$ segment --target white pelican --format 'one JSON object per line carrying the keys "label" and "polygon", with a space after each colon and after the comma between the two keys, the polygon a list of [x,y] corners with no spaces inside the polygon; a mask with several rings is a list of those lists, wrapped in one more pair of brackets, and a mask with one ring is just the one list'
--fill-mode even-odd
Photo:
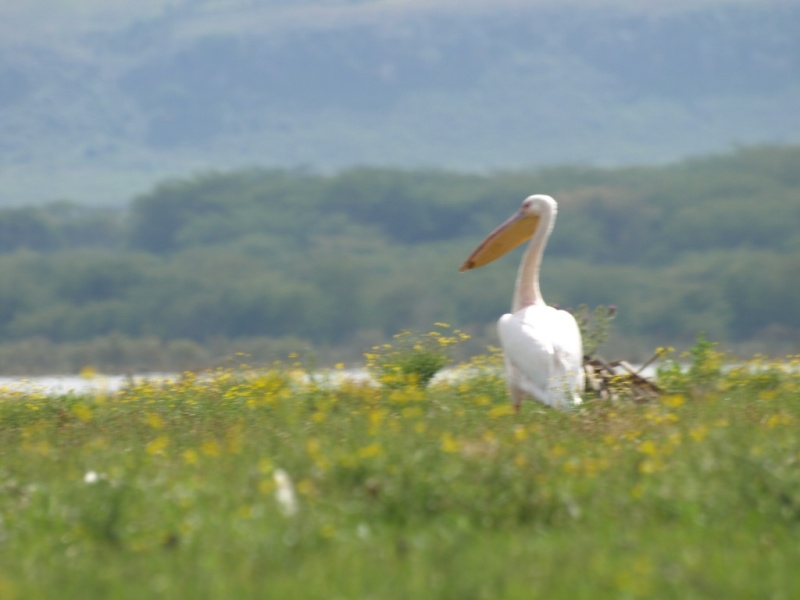
{"label": "white pelican", "polygon": [[568,312],[547,306],[540,292],[539,269],[545,245],[554,225],[557,211],[557,203],[551,196],[537,194],[526,197],[518,211],[489,234],[461,266],[460,271],[481,267],[504,255],[527,240],[531,240],[520,265],[517,277],[511,313],[503,315],[498,321],[498,334],[504,351],[508,388],[514,407],[518,411],[523,398],[530,397],[552,407],[567,408],[580,404],[584,381],[582,341],[578,325],[574,317]]}

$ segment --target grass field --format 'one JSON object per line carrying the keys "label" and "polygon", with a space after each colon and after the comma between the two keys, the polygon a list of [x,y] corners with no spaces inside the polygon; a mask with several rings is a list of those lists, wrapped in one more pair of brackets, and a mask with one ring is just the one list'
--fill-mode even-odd
{"label": "grass field", "polygon": [[42,397],[8,391],[0,401],[0,598],[226,598],[454,598],[800,598],[800,444],[800,374],[797,363],[770,364],[759,360],[722,372],[720,355],[710,344],[698,344],[688,371],[665,366],[660,379],[672,391],[653,403],[591,401],[567,414],[527,404],[519,415],[511,412],[494,357],[482,357],[466,378],[421,387],[384,367],[384,386],[299,377],[295,365],[257,371],[241,368],[159,384],[141,384],[109,397]]}

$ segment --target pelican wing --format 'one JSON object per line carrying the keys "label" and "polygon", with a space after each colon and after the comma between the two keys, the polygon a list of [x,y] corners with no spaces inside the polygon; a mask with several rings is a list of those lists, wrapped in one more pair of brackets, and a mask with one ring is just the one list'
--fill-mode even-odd
{"label": "pelican wing", "polygon": [[583,364],[583,352],[581,332],[574,316],[567,311],[552,309],[555,314],[554,324],[557,331],[554,341],[554,352],[557,362],[557,376],[561,378],[561,386],[562,394],[565,389],[571,397],[571,404],[581,404],[580,396],[583,392],[585,387]]}
{"label": "pelican wing", "polygon": [[510,385],[541,402],[554,407],[565,407],[580,403],[580,393],[583,389],[582,346],[580,332],[574,318],[569,313],[545,306],[528,306],[512,314],[505,314],[498,323],[498,332],[505,355],[510,377]]}

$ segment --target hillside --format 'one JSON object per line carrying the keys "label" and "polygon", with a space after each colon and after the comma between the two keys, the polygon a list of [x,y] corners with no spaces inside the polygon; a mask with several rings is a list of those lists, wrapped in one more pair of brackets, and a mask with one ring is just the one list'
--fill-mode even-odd
{"label": "hillside", "polygon": [[800,5],[792,2],[741,3],[723,1],[673,4],[667,10],[628,2],[392,2],[169,1],[56,3],[39,0],[0,9],[0,205],[14,205],[65,198],[96,204],[121,204],[167,175],[184,175],[209,168],[234,168],[252,165],[309,168],[322,171],[360,164],[484,171],[568,163],[607,165],[654,163],[750,143],[800,141]]}
{"label": "hillside", "polygon": [[352,168],[328,176],[300,170],[254,169],[214,172],[163,182],[122,210],[63,204],[0,210],[0,372],[74,371],[89,363],[112,370],[147,368],[173,370],[211,364],[237,351],[265,362],[311,346],[320,361],[359,361],[362,351],[404,329],[427,331],[436,322],[448,322],[474,336],[465,351],[482,352],[487,343],[496,343],[495,320],[508,309],[521,249],[481,270],[460,274],[458,268],[477,243],[531,192],[550,192],[559,200],[559,216],[542,265],[542,289],[547,301],[568,308],[617,305],[614,335],[602,352],[632,360],[646,360],[657,346],[689,347],[701,333],[741,354],[795,355],[800,347],[800,202],[800,147],[755,147],[724,155],[699,157],[662,167],[561,168],[479,175],[436,170]]}

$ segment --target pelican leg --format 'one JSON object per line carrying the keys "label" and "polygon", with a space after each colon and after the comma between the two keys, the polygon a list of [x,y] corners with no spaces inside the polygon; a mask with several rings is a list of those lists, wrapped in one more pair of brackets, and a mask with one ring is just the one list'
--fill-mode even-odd
{"label": "pelican leg", "polygon": [[509,387],[509,392],[512,402],[515,413],[519,414],[522,401],[525,395],[521,390],[515,387]]}

